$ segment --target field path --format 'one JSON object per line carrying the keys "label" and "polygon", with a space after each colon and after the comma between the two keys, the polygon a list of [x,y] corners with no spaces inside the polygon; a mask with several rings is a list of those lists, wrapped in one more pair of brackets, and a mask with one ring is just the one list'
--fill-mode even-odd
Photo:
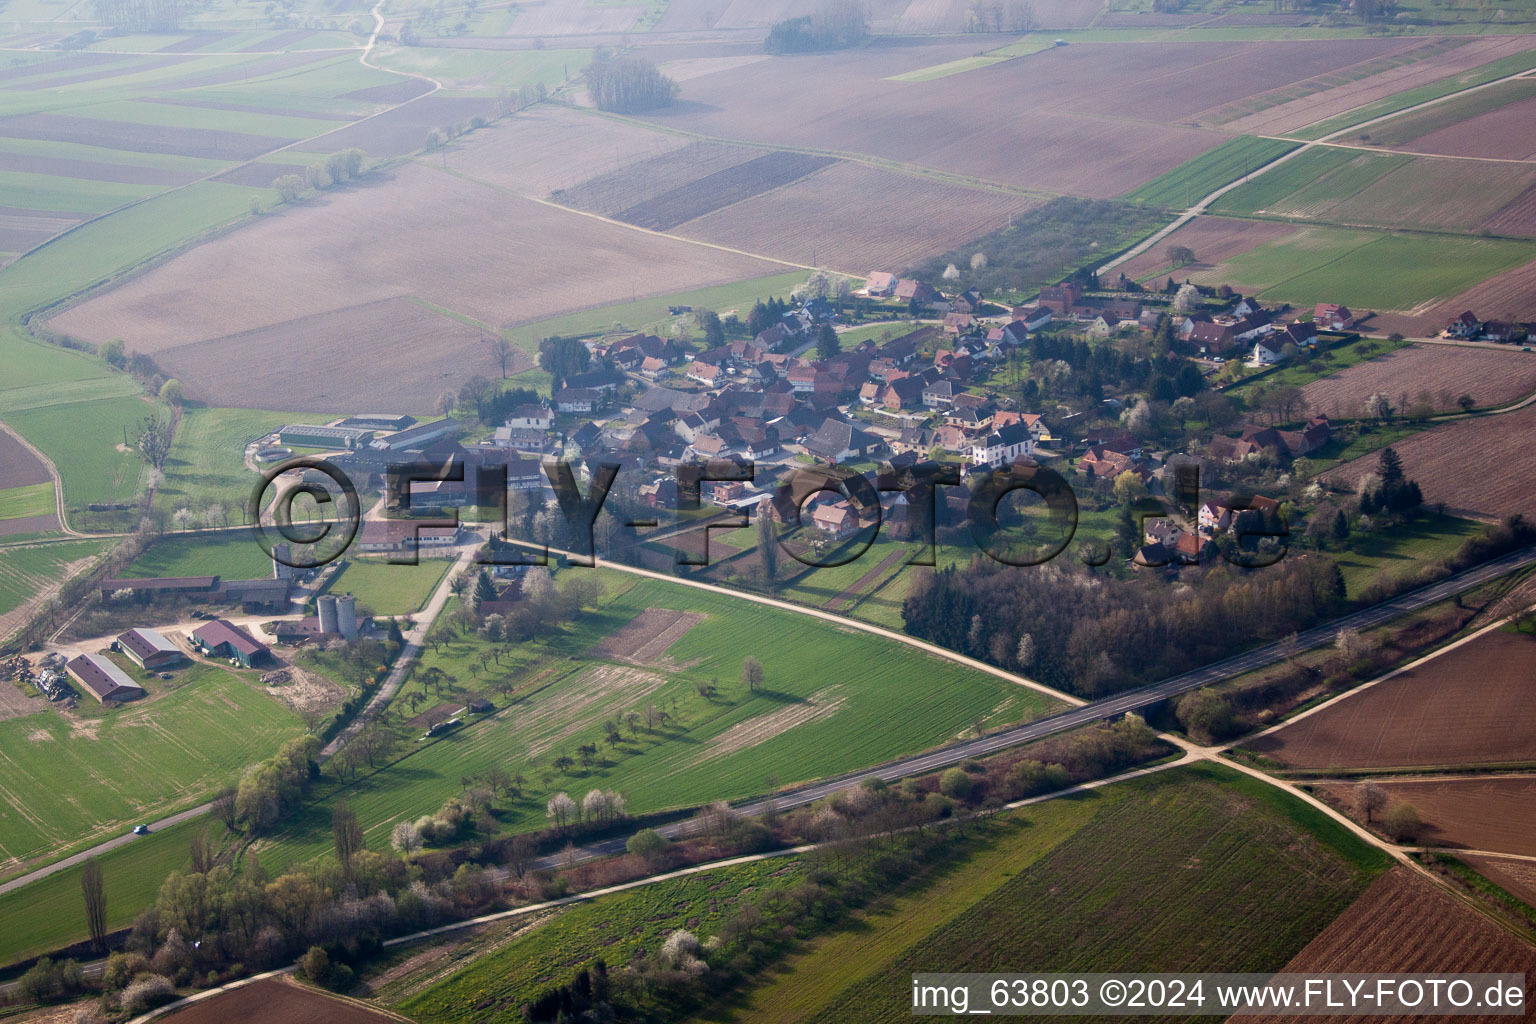
{"label": "field path", "polygon": [[[1316,147],[1341,146],[1332,141],[1375,124],[1444,102],[1449,99],[1517,79],[1530,77],[1530,71],[1522,71],[1460,90],[1343,128],[1316,140],[1298,140],[1288,136],[1260,136],[1268,138],[1302,142],[1299,146],[1205,196],[1166,226],[1123,253],[1100,265],[1096,270],[1100,275],[1144,253],[1187,223],[1206,212],[1211,204],[1236,188]],[[1372,149],[1345,145],[1341,148]],[[1505,161],[1525,164],[1531,161]],[[1402,151],[1383,151],[1394,153]]]}
{"label": "field path", "polygon": [[14,439],[42,464],[52,479],[55,505],[55,515],[62,532],[74,538],[90,539],[94,536],[77,532],[69,526],[65,512],[64,489],[62,478],[56,466],[48,456],[8,425],[0,420],[0,430]]}

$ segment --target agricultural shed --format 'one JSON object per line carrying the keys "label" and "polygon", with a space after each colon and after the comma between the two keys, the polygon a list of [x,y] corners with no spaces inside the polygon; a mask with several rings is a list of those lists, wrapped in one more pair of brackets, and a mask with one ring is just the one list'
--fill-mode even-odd
{"label": "agricultural shed", "polygon": [[145,691],[124,672],[104,657],[94,654],[82,654],[68,662],[65,667],[70,677],[102,704],[116,703],[136,699],[145,695]]}

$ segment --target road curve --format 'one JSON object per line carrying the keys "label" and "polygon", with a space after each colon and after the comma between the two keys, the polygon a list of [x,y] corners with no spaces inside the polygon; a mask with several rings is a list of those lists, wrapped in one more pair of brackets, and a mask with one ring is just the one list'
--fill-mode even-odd
{"label": "road curve", "polygon": [[[869,778],[890,781],[943,769],[953,765],[1144,708],[1182,694],[1277,662],[1297,652],[1330,645],[1342,629],[1367,629],[1421,609],[1536,562],[1536,548],[1529,547],[1297,634],[1294,640],[1271,643],[1177,676],[976,738],[736,806],[740,814],[751,815],[810,804]],[[622,852],[627,839],[622,836],[540,859],[535,866],[546,867]],[[694,829],[687,819],[656,828],[668,839],[685,836]],[[646,575],[657,575],[644,570],[633,570]],[[693,584],[716,590],[713,585]]]}

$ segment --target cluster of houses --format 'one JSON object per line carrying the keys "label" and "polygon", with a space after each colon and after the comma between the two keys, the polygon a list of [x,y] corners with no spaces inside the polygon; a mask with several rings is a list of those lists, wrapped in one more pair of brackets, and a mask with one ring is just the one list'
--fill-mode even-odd
{"label": "cluster of houses", "polygon": [[1316,347],[1320,332],[1347,332],[1357,324],[1358,318],[1345,306],[1328,303],[1317,304],[1310,319],[1299,317],[1284,323],[1271,311],[1250,298],[1238,297],[1228,312],[1217,314],[1198,313],[1185,316],[1176,323],[1176,337],[1193,353],[1220,361],[1243,356],[1253,366],[1269,366],[1285,361],[1292,351]]}
{"label": "cluster of houses", "polygon": [[1510,320],[1481,320],[1472,310],[1466,310],[1448,322],[1441,336],[1461,340],[1481,340],[1501,343],[1520,344],[1527,342],[1536,334],[1536,322],[1518,322]]}

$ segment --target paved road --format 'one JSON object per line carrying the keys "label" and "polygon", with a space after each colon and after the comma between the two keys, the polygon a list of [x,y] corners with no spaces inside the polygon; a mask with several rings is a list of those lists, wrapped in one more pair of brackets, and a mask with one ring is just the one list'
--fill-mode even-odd
{"label": "paved road", "polygon": [[[404,633],[406,644],[382,685],[360,714],[322,749],[318,760],[322,763],[330,758],[390,702],[403,684],[410,669],[421,652],[427,634],[438,617],[451,592],[452,579],[471,565],[477,546],[469,545],[461,552],[454,566],[443,578],[425,608],[416,617],[416,626]],[[0,884],[0,894],[16,889],[132,842],[139,837],[127,832],[76,854]],[[207,814],[212,810],[212,803],[208,802],[148,823],[151,831],[156,832]],[[268,621],[273,617],[267,616],[259,621]]]}
{"label": "paved road", "polygon": [[[1294,645],[1288,642],[1272,643],[1183,674],[984,736],[744,804],[736,808],[745,816],[807,805],[866,779],[876,778],[889,782],[950,767],[968,759],[983,756],[1154,705],[1169,698],[1281,661],[1295,652],[1330,645],[1342,629],[1364,630],[1419,610],[1515,570],[1536,563],[1536,548],[1532,546],[1384,602],[1297,634]],[[554,867],[573,861],[621,852],[628,837],[619,837],[540,859],[537,867]],[[692,821],[680,821],[656,829],[671,840],[693,831]]]}

